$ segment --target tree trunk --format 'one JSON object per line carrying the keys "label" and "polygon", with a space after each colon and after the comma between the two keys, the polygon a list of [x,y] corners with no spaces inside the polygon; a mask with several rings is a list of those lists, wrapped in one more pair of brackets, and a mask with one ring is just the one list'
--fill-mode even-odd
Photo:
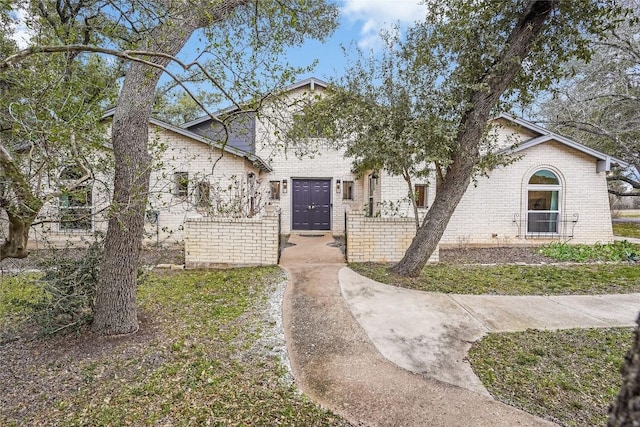
{"label": "tree trunk", "polygon": [[[126,75],[112,123],[112,140],[115,163],[114,188],[111,211],[105,241],[104,254],[100,268],[92,328],[95,333],[106,335],[116,335],[136,332],[138,328],[136,304],[136,285],[138,262],[142,242],[151,168],[151,159],[148,149],[148,126],[154,99],[154,92],[161,73],[160,69],[134,62]],[[150,34],[146,50],[176,56],[196,29],[222,21],[238,7],[252,2],[248,0],[220,0],[216,5],[184,2],[174,3],[181,9],[171,10],[170,22],[160,24]],[[151,59],[156,65],[166,66],[170,60],[164,56]]]}
{"label": "tree trunk", "polygon": [[[153,104],[155,88],[162,72],[158,69],[134,62],[127,73],[112,122],[112,140],[115,163],[114,189],[111,209],[97,289],[93,323],[92,328],[94,332],[105,335],[116,335],[136,332],[138,328],[136,304],[136,286],[138,263],[142,241],[151,167],[151,157],[148,151],[148,140],[149,120]],[[161,41],[154,40],[152,48],[170,55],[177,55],[196,28],[195,22],[185,21],[174,27],[167,27],[154,33]],[[163,58],[153,60],[160,65],[165,66],[169,61]]]}
{"label": "tree trunk", "polygon": [[640,321],[640,317],[638,317],[633,346],[626,355],[624,364],[621,368],[621,372],[623,376],[623,382],[617,398],[611,405],[609,409],[608,426],[611,427],[636,426],[640,425]]}
{"label": "tree trunk", "polygon": [[454,145],[457,149],[452,157],[452,162],[448,168],[441,187],[437,189],[436,198],[411,244],[401,261],[391,269],[399,275],[415,277],[419,275],[431,255],[435,250],[448,224],[451,217],[470,183],[474,167],[480,157],[480,143],[492,110],[521,68],[522,62],[530,50],[534,41],[540,33],[554,6],[554,1],[530,0],[518,22],[512,31],[499,58],[477,83],[477,87],[486,87],[486,90],[477,90],[471,93],[470,106],[463,115]]}
{"label": "tree trunk", "polygon": [[2,178],[10,183],[14,196],[13,200],[0,199],[0,207],[6,211],[9,222],[9,235],[0,247],[0,260],[7,258],[24,258],[28,256],[27,244],[30,227],[38,214],[43,205],[42,201],[34,195],[29,184],[9,153],[4,146],[0,145],[0,169]]}

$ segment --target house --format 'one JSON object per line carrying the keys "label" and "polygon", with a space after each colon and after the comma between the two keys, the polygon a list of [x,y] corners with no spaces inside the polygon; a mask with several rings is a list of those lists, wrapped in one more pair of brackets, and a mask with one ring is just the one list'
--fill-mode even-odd
{"label": "house", "polygon": [[[146,239],[148,243],[182,242],[183,225],[189,217],[260,217],[266,209],[280,211],[280,233],[305,232],[330,232],[336,235],[344,234],[348,215],[387,218],[411,217],[413,213],[408,197],[409,190],[404,179],[379,171],[371,171],[362,177],[353,173],[350,159],[344,157],[344,151],[329,146],[316,135],[310,135],[307,145],[289,146],[281,142],[283,127],[296,113],[296,100],[321,92],[327,84],[311,77],[287,88],[284,108],[262,114],[242,113],[232,109],[222,111],[220,117],[229,117],[228,134],[208,116],[177,127],[152,118],[150,125],[150,147],[155,156],[147,216]],[[506,166],[500,166],[475,179],[458,206],[441,241],[441,245],[520,245],[552,240],[568,240],[585,243],[608,242],[613,239],[607,190],[606,175],[612,164],[627,165],[621,161],[556,134],[527,121],[503,114],[494,120],[493,132],[500,152],[517,156],[518,160]],[[99,212],[108,202],[108,193],[102,189],[99,196],[93,189],[70,211],[68,201],[61,200],[44,211],[47,216],[68,219],[37,234],[49,238],[77,238],[105,228],[104,219],[98,214],[89,221],[69,221],[69,212]],[[419,213],[423,216],[435,198],[435,184],[431,178],[413,182]]]}

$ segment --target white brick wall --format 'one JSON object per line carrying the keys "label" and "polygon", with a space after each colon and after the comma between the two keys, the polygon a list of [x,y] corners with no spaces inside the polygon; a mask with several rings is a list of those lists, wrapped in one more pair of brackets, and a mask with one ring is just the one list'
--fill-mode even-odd
{"label": "white brick wall", "polygon": [[[152,243],[156,238],[156,231],[159,231],[159,242],[180,242],[184,239],[183,224],[187,218],[201,216],[207,213],[194,206],[196,187],[199,182],[206,181],[212,186],[211,197],[216,197],[214,188],[217,184],[225,191],[235,177],[245,183],[249,172],[258,173],[257,169],[242,158],[225,152],[221,158],[221,150],[164,129],[151,126],[150,137],[158,157],[151,175],[149,201],[151,209],[159,211],[158,224],[147,223],[145,230],[147,242]],[[187,197],[175,196],[174,191],[174,172],[189,172],[189,193]],[[227,197],[228,193],[219,193],[223,197]],[[163,151],[160,146],[167,147]]]}
{"label": "white brick wall", "polygon": [[[344,151],[330,148],[320,139],[310,140],[309,151],[302,157],[298,156],[294,147],[285,147],[283,142],[280,138],[291,118],[290,112],[280,110],[276,112],[267,111],[265,115],[268,119],[258,120],[256,124],[256,154],[267,162],[272,167],[273,172],[260,174],[264,191],[268,190],[269,181],[280,181],[287,180],[288,193],[281,192],[280,200],[269,201],[271,205],[279,207],[282,213],[282,233],[287,234],[291,232],[292,220],[291,214],[292,208],[292,179],[302,178],[315,179],[331,179],[331,231],[335,234],[344,234],[344,212],[352,210],[361,210],[366,202],[364,191],[365,179],[357,179],[351,171],[351,160],[344,157]],[[345,181],[354,181],[354,200],[342,200],[342,191],[336,192],[336,180]],[[304,95],[306,90],[298,90],[288,95],[290,100]]]}
{"label": "white brick wall", "polygon": [[264,215],[260,218],[231,219],[227,218],[190,218],[186,220],[184,225],[185,261],[186,268],[209,268],[224,265],[275,265],[278,261],[278,250],[279,238],[278,215],[275,211]]}
{"label": "white brick wall", "polygon": [[[365,217],[361,212],[352,212],[347,215],[347,262],[377,262],[390,263],[400,261],[411,243],[416,233],[415,222],[409,218],[383,218]],[[437,262],[439,258],[439,248],[437,248],[429,259],[430,263]]]}
{"label": "white brick wall", "polygon": [[[543,242],[539,239],[525,239],[525,222],[527,211],[527,181],[537,169],[548,168],[557,172],[563,184],[560,203],[560,216],[571,218],[574,214],[578,214],[578,220],[573,229],[572,243],[582,243],[609,242],[613,240],[606,184],[606,173],[596,173],[596,162],[594,158],[556,142],[548,142],[526,150],[522,159],[506,167],[497,168],[491,172],[489,178],[478,177],[477,187],[471,183],[450,221],[441,241],[441,245],[486,245],[539,244]],[[516,213],[519,217],[519,224],[513,220]]]}

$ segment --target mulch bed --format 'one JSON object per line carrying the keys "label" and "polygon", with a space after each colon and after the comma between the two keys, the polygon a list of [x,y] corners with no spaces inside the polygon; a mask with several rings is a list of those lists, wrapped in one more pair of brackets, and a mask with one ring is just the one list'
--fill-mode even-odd
{"label": "mulch bed", "polygon": [[492,248],[468,248],[440,249],[440,261],[444,263],[461,264],[497,264],[504,263],[511,264],[516,263],[533,264],[554,263],[553,259],[538,253],[538,247],[494,247]]}

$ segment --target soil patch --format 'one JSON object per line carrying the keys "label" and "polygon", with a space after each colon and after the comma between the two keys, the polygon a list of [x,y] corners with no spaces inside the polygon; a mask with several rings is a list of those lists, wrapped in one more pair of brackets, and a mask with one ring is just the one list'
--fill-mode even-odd
{"label": "soil patch", "polygon": [[[60,257],[64,253],[64,258],[75,259],[82,257],[86,252],[86,248],[66,248],[64,249],[44,249],[32,250],[28,257],[22,259],[6,258],[0,262],[0,272],[5,271],[21,271],[31,269],[38,269],[46,259],[55,256]],[[182,247],[162,248],[155,248],[149,247],[142,250],[140,258],[140,264],[144,266],[154,266],[160,264],[184,264],[184,250]]]}
{"label": "soil patch", "polygon": [[440,262],[454,264],[500,264],[504,263],[509,264],[519,263],[530,264],[541,264],[558,262],[553,259],[538,253],[538,247],[495,247],[493,248],[462,248],[440,249]]}

